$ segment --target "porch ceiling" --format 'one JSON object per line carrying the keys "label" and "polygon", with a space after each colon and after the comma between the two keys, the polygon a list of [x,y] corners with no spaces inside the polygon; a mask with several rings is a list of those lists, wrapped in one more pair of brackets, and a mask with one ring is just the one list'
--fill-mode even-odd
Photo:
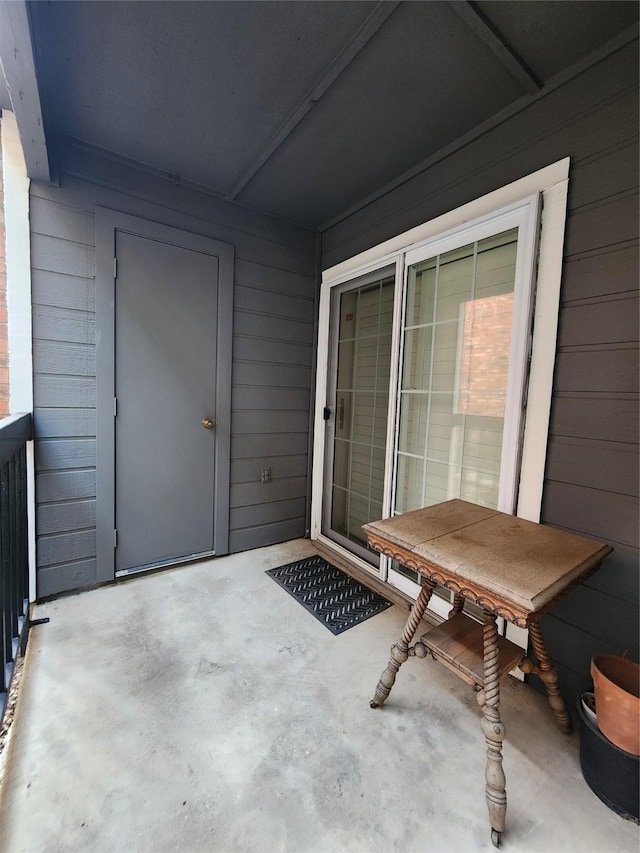
{"label": "porch ceiling", "polygon": [[521,99],[532,98],[559,73],[638,21],[637,2],[390,2],[32,2],[28,4],[44,124],[50,156],[56,136],[71,137],[170,174],[250,206],[313,227],[322,226],[374,192]]}

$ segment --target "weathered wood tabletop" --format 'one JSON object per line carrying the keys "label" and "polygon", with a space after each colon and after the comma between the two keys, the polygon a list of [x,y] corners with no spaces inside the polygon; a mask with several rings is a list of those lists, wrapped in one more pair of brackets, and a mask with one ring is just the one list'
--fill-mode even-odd
{"label": "weathered wood tabletop", "polygon": [[465,597],[472,599],[483,597],[489,606],[493,603],[507,613],[498,613],[513,622],[525,628],[529,616],[547,609],[566,590],[595,570],[612,548],[602,543],[461,500],[453,500],[362,526],[372,547],[426,576],[436,577],[437,582],[455,592],[464,589],[471,593]]}
{"label": "weathered wood tabletop", "polygon": [[[539,617],[560,598],[596,570],[612,548],[605,544],[461,500],[453,500],[362,526],[372,548],[423,575],[424,585],[407,621],[401,639],[391,648],[391,658],[379,681],[371,706],[378,707],[386,701],[401,665],[411,656],[424,657],[429,653],[474,686],[483,711],[482,730],[487,745],[486,792],[493,845],[498,846],[505,826],[506,804],[506,782],[502,766],[502,742],[506,733],[499,714],[499,677],[518,664],[524,672],[538,674],[545,686],[549,703],[562,732],[571,732],[571,720],[559,689],[557,671],[552,667],[540,630]],[[453,606],[448,621],[410,646],[434,589],[440,585],[454,592]],[[525,657],[525,652],[498,635],[496,620],[498,616],[527,629],[536,661]],[[484,608],[483,626],[462,613],[465,598]]]}

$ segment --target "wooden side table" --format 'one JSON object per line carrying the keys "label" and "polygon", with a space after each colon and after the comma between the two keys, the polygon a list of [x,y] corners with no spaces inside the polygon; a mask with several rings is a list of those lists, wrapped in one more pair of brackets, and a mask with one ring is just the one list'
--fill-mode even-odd
{"label": "wooden side table", "polygon": [[[500,676],[518,666],[526,673],[536,673],[544,683],[550,705],[561,731],[571,733],[571,719],[559,690],[557,673],[551,664],[540,630],[539,619],[557,600],[595,571],[612,548],[607,545],[460,500],[454,500],[363,526],[371,547],[424,576],[424,583],[399,640],[391,649],[391,658],[378,683],[371,707],[380,707],[388,697],[401,665],[411,656],[424,657],[429,653],[473,686],[483,713],[481,728],[487,745],[486,794],[493,845],[498,846],[505,827],[506,803],[506,782],[502,764],[502,745],[506,731],[500,717]],[[448,619],[410,646],[437,584],[454,592],[453,606]],[[523,650],[499,635],[495,619],[499,616],[520,627],[527,628],[536,662],[526,657]],[[483,608],[483,625],[462,613],[465,598]]]}

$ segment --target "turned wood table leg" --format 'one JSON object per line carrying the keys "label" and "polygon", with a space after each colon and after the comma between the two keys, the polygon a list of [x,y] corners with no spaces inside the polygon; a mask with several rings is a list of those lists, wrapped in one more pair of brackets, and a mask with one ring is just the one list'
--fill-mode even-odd
{"label": "turned wood table leg", "polygon": [[376,708],[384,704],[393,686],[400,667],[409,657],[408,648],[422,619],[436,584],[428,578],[421,590],[404,627],[402,636],[398,643],[394,644],[391,649],[391,657],[377,685],[374,697],[370,702],[370,708]]}
{"label": "turned wood table leg", "polygon": [[464,603],[464,599],[459,593],[455,593],[453,599],[452,608],[448,614],[448,618],[451,618],[461,612],[462,612]]}
{"label": "turned wood table leg", "polygon": [[485,774],[486,784],[486,798],[492,831],[491,835],[494,846],[499,846],[500,837],[505,827],[506,803],[506,781],[502,763],[502,745],[505,735],[505,728],[501,721],[499,708],[500,700],[498,634],[495,614],[485,610],[484,615],[483,641],[484,651],[484,695],[483,716],[481,727],[487,747],[487,758]]}
{"label": "turned wood table leg", "polygon": [[549,658],[538,621],[533,619],[529,624],[529,634],[531,642],[538,664],[535,671],[543,682],[546,690],[549,704],[557,721],[559,727],[563,733],[570,734],[572,730],[571,719],[564,700],[559,690],[558,675]]}

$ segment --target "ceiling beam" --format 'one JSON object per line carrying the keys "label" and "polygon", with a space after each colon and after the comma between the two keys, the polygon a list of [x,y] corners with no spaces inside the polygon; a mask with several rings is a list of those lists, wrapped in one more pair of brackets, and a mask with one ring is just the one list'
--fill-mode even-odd
{"label": "ceiling beam", "polygon": [[463,20],[494,54],[511,74],[525,89],[529,94],[536,94],[542,89],[543,85],[523,60],[508,43],[504,37],[481,11],[475,2],[461,2],[461,0],[450,0],[449,4],[451,9]]}
{"label": "ceiling beam", "polygon": [[[598,64],[637,40],[640,34],[639,24],[635,22],[619,33],[546,81],[544,88],[532,99],[524,95],[503,109],[382,187],[343,211],[338,215],[318,226],[318,230],[322,233],[337,225],[407,183],[434,166],[520,113],[533,103],[546,97]],[[413,208],[424,201],[413,203]]]}
{"label": "ceiling beam", "polygon": [[400,4],[399,0],[380,0],[344,48],[335,58],[311,90],[307,93],[266,145],[249,166],[226,197],[229,200],[234,200],[289,136],[358,54],[378,31]]}
{"label": "ceiling beam", "polygon": [[24,0],[0,0],[0,61],[6,82],[13,111],[16,117],[19,133],[29,177],[39,181],[50,183],[50,173],[35,66],[27,8]]}

